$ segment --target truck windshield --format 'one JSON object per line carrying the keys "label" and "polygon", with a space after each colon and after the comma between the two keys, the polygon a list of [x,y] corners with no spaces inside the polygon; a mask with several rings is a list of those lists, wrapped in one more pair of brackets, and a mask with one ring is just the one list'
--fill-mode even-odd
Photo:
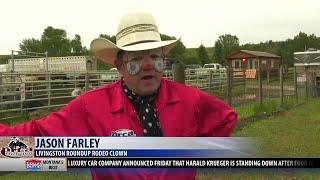
{"label": "truck windshield", "polygon": [[204,68],[215,68],[215,65],[204,65]]}

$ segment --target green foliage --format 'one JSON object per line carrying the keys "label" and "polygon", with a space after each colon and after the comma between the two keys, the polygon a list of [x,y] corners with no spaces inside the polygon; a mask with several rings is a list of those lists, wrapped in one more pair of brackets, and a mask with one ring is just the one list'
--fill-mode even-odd
{"label": "green foliage", "polygon": [[87,55],[90,53],[89,52],[86,48],[82,46],[81,39],[80,35],[76,34],[74,38],[74,39],[71,40],[67,38],[67,33],[65,30],[61,29],[57,29],[50,26],[44,30],[40,40],[32,38],[30,39],[25,39],[21,42],[19,46],[21,51],[42,52],[42,53],[47,51],[49,56],[58,56],[79,55]]}
{"label": "green foliage", "polygon": [[69,39],[67,38],[67,34],[65,30],[61,29],[56,29],[50,26],[44,30],[44,31],[41,37],[42,46],[48,51],[49,56],[52,56],[67,55],[71,54],[71,47]]}
{"label": "green foliage", "polygon": [[256,103],[250,103],[250,104],[239,106],[234,107],[237,113],[239,121],[240,120],[244,120],[242,119],[248,118],[255,115],[254,107],[256,106]]}
{"label": "green foliage", "polygon": [[254,108],[252,109],[254,109],[254,113],[257,114],[262,113],[266,114],[270,114],[274,111],[278,110],[280,105],[279,102],[279,100],[270,100],[268,101],[262,103],[264,104],[260,105],[259,103],[255,104]]}
{"label": "green foliage", "polygon": [[0,55],[0,64],[6,64],[8,59],[10,58],[10,55]]}
{"label": "green foliage", "polygon": [[199,48],[198,49],[198,58],[200,59],[201,65],[203,65],[207,63],[209,63],[209,59],[208,55],[206,51],[206,48],[201,44]]}
{"label": "green foliage", "polygon": [[182,56],[181,61],[185,64],[201,64],[200,60],[197,53],[197,49],[195,48],[190,48],[186,49],[185,53],[182,54]]}
{"label": "green foliage", "polygon": [[97,70],[108,70],[113,67],[112,65],[108,64],[105,63],[99,60],[97,62]]}
{"label": "green foliage", "polygon": [[224,60],[223,49],[222,44],[217,41],[215,42],[214,55],[214,61],[215,63],[224,64]]}
{"label": "green foliage", "polygon": [[[180,41],[179,41],[177,45],[169,52],[168,57],[169,58],[175,59],[179,59],[179,60],[183,59],[183,55],[185,52],[186,48],[184,44]],[[178,39],[173,36],[169,36],[164,34],[159,35],[161,36],[161,40],[173,40]]]}
{"label": "green foliage", "polygon": [[294,63],[294,59],[293,54],[295,52],[302,52],[310,48],[313,48],[320,49],[320,38],[315,36],[316,35],[312,34],[309,35],[303,32],[299,32],[298,36],[297,34],[293,39],[288,39],[285,41],[273,41],[271,40],[257,44],[245,44],[240,47],[242,49],[257,51],[262,51],[272,53],[281,56],[282,61],[283,65],[287,66],[288,67],[292,67]]}
{"label": "green foliage", "polygon": [[237,36],[228,34],[224,34],[226,35],[221,35],[215,43],[215,60],[216,62],[220,62],[222,64],[226,64],[225,62],[225,58],[230,54],[238,50],[239,50],[239,40]]}
{"label": "green foliage", "polygon": [[288,109],[293,107],[296,103],[294,98],[285,98],[283,101],[283,103],[281,107],[285,109]]}
{"label": "green foliage", "polygon": [[105,34],[100,34],[99,37],[104,38],[109,40],[115,44],[116,44],[116,36],[112,36]]}
{"label": "green foliage", "polygon": [[46,50],[43,46],[41,40],[37,40],[37,39],[32,38],[30,39],[24,39],[20,45],[20,49],[21,51],[38,52],[45,52]]}
{"label": "green foliage", "polygon": [[84,52],[82,51],[85,51],[83,46],[82,45],[81,39],[80,35],[76,34],[73,40],[71,40],[71,53],[75,55],[80,55]]}
{"label": "green foliage", "polygon": [[[257,51],[262,51],[272,53],[281,56],[282,62],[286,67],[292,67],[294,63],[293,53],[304,51],[309,48],[313,48],[320,49],[320,38],[313,34],[309,35],[303,32],[301,32],[292,39],[288,39],[285,41],[274,41],[270,40],[265,42],[261,42],[256,44],[246,44],[239,46],[239,40],[237,36],[227,34],[219,36],[214,45],[214,49],[210,48],[205,48],[201,46],[201,50],[196,48],[186,48],[180,40],[176,47],[172,49],[168,55],[168,58],[181,60],[185,64],[202,64],[210,62],[214,62],[222,64],[225,64],[225,57],[230,54],[240,49],[243,49]],[[91,52],[85,47],[82,44],[80,35],[76,34],[74,38],[70,40],[67,37],[67,32],[62,29],[58,29],[48,26],[44,31],[40,39],[31,38],[29,39],[23,39],[19,45],[21,51],[42,52],[46,52],[47,50],[49,56],[58,56],[81,55],[90,55]],[[116,37],[105,34],[101,34],[98,36],[108,39],[114,43],[116,43]],[[172,40],[177,38],[172,36],[161,34],[162,40]],[[97,66],[103,69],[108,68],[101,64]],[[3,59],[0,63],[6,62]]]}

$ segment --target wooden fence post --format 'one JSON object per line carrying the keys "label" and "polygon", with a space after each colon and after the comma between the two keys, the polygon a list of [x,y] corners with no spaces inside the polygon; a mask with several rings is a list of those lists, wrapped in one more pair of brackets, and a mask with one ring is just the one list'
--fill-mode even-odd
{"label": "wooden fence post", "polygon": [[209,88],[211,91],[212,85],[212,71],[210,71],[209,76]]}
{"label": "wooden fence post", "polygon": [[89,89],[89,83],[90,79],[89,81],[90,76],[89,78],[89,73],[87,69],[85,76],[85,91],[88,91]]}
{"label": "wooden fence post", "polygon": [[76,86],[80,86],[81,83],[77,84],[76,77],[76,73],[74,71],[73,73],[74,87],[74,89],[78,87]]}
{"label": "wooden fence post", "polygon": [[[3,76],[1,72],[0,73],[0,102],[3,102],[3,98],[2,93],[4,92],[3,89],[2,82],[3,82],[2,78],[3,80],[2,76]],[[0,110],[2,110],[2,103],[0,106]]]}
{"label": "wooden fence post", "polygon": [[185,82],[185,70],[184,66],[181,62],[177,61],[172,65],[173,79],[173,80],[177,82],[182,83],[184,84]]}
{"label": "wooden fence post", "polygon": [[20,89],[19,87],[20,91],[20,114],[23,115],[23,109],[26,97],[26,75],[19,75],[21,81],[20,84]]}
{"label": "wooden fence post", "polygon": [[294,69],[294,91],[295,101],[297,105],[298,103],[298,92],[297,89],[298,91],[297,86],[297,70],[295,66]]}
{"label": "wooden fence post", "polygon": [[269,86],[270,80],[270,67],[269,60],[266,62],[268,62],[267,67],[267,82]]}
{"label": "wooden fence post", "polygon": [[311,71],[309,81],[309,95],[310,97],[314,97],[316,96],[315,87],[316,87],[315,84],[316,86],[315,82],[316,78],[316,73],[313,71]]}
{"label": "wooden fence post", "polygon": [[244,90],[244,94],[246,94],[246,71],[247,70],[243,69],[243,82]]}
{"label": "wooden fence post", "polygon": [[220,69],[219,76],[220,87],[220,91],[221,91],[224,85],[225,81],[224,77],[225,79],[225,73],[224,75],[225,72],[221,70]]}
{"label": "wooden fence post", "polygon": [[283,66],[280,66],[279,72],[280,78],[280,99],[281,107],[283,104],[283,99],[284,95],[283,86]]}
{"label": "wooden fence post", "polygon": [[261,106],[263,102],[263,98],[262,95],[263,97],[262,86],[262,74],[260,65],[259,64],[258,73],[258,77],[259,91],[259,103]]}
{"label": "wooden fence post", "polygon": [[47,83],[48,97],[48,110],[50,113],[51,107],[50,109],[51,103],[51,76],[50,72],[47,71],[46,74],[47,72]]}
{"label": "wooden fence post", "polygon": [[233,73],[233,69],[231,68],[227,68],[227,101],[230,106],[232,106],[232,89]]}
{"label": "wooden fence post", "polygon": [[308,66],[306,66],[305,69],[305,78],[306,76],[305,88],[306,98],[308,99],[309,94],[308,91],[309,86],[308,83],[309,79],[308,81],[309,77],[309,73]]}

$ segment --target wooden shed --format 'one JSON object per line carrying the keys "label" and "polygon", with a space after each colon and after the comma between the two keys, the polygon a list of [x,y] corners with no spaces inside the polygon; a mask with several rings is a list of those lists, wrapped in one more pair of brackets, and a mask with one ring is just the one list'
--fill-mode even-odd
{"label": "wooden shed", "polygon": [[281,57],[270,53],[258,51],[241,50],[227,56],[226,58],[228,66],[234,69],[235,70],[242,70],[246,72],[246,74],[253,74],[255,75],[249,76],[247,75],[247,78],[256,78],[256,72],[259,68],[260,66],[262,73],[262,75],[265,76],[270,73],[275,74],[279,72],[279,68],[281,63]]}

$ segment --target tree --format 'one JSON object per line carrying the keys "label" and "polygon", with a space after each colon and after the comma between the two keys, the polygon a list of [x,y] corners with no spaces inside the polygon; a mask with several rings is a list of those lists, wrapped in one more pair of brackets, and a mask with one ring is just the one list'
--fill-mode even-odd
{"label": "tree", "polygon": [[[167,56],[168,56],[168,58],[176,59],[181,60],[182,60],[183,56],[184,52],[185,54],[186,48],[185,46],[180,40],[177,45],[171,50]],[[163,41],[166,40],[174,40],[177,39],[173,36],[169,36],[164,34],[160,34],[161,38]]]}
{"label": "tree", "polygon": [[7,60],[11,58],[11,56],[9,55],[0,55],[0,64],[7,64]]}
{"label": "tree", "polygon": [[61,29],[57,29],[50,26],[48,26],[44,31],[42,35],[40,40],[32,38],[30,39],[25,39],[19,44],[21,52],[22,51],[27,51],[38,52],[43,53],[47,51],[49,56],[58,56],[79,55],[88,55],[89,51],[86,47],[82,46],[81,38],[80,35],[76,34],[74,38],[74,39],[71,40],[67,38],[67,34],[65,30]]}
{"label": "tree", "polygon": [[221,44],[217,41],[215,42],[214,51],[214,57],[215,63],[224,64],[225,64],[224,58],[223,55],[223,49]]}
{"label": "tree", "polygon": [[198,56],[198,48],[190,48],[186,49],[184,53],[182,55],[181,61],[185,64],[201,64],[200,60]]}
{"label": "tree", "polygon": [[104,38],[109,40],[115,44],[116,44],[116,36],[112,36],[105,34],[100,34],[99,37]]}
{"label": "tree", "polygon": [[209,62],[209,58],[206,51],[206,48],[201,44],[199,48],[198,49],[198,56],[200,60],[201,64],[202,65],[203,65]]}
{"label": "tree", "polygon": [[83,49],[80,35],[76,34],[73,40],[71,40],[71,51],[72,55],[82,55],[84,52],[84,47]]}
{"label": "tree", "polygon": [[19,45],[21,51],[37,52],[41,52],[42,53],[46,51],[44,47],[42,46],[42,42],[39,40],[32,38],[30,39],[24,39]]}
{"label": "tree", "polygon": [[[227,56],[236,51],[239,50],[239,41],[238,37],[233,35],[227,34],[223,35],[221,35],[215,43],[216,46],[218,42],[219,43],[218,48],[222,47],[220,48],[223,50],[219,51],[223,53],[222,54],[221,61],[219,59],[218,61],[222,62],[224,62],[226,57]],[[216,60],[217,62],[217,58]]]}
{"label": "tree", "polygon": [[41,37],[42,44],[44,48],[48,51],[48,55],[51,56],[66,56],[71,54],[71,45],[70,41],[67,37],[67,34],[65,30],[61,29],[56,29],[50,26],[44,30],[44,31]]}
{"label": "tree", "polygon": [[292,42],[293,43],[293,47],[295,52],[298,51],[304,51],[309,49],[310,48],[320,48],[320,43],[317,37],[313,34],[309,35],[303,32],[299,32],[299,34],[295,36]]}

